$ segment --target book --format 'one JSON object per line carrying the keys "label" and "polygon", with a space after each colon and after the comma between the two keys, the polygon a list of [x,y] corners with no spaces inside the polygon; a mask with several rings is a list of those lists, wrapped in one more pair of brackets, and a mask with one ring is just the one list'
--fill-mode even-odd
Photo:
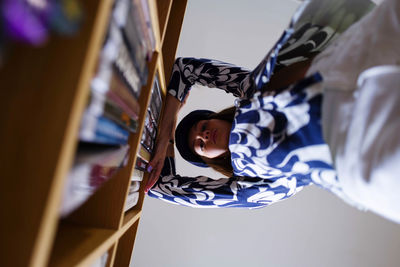
{"label": "book", "polygon": [[134,168],[132,172],[131,179],[131,181],[139,181],[139,182],[143,180],[144,174],[144,172],[135,168]]}
{"label": "book", "polygon": [[121,28],[123,39],[127,47],[133,63],[142,81],[147,81],[148,72],[147,63],[146,52],[147,54],[147,49],[144,35],[139,25],[135,21],[134,6],[131,2],[129,9],[129,14],[126,19],[126,22]]}
{"label": "book", "polygon": [[142,145],[141,145],[139,149],[138,154],[140,157],[148,162],[150,161],[151,157],[150,151],[149,153]]}
{"label": "book", "polygon": [[107,37],[99,57],[96,73],[91,82],[91,88],[99,93],[108,95],[109,98],[113,98],[113,95],[117,95],[120,101],[124,102],[124,106],[128,106],[126,112],[132,112],[137,117],[140,111],[140,106],[137,101],[142,85],[139,77],[130,59],[129,53],[123,43],[120,31],[114,23],[111,23],[108,30]]}
{"label": "book", "polygon": [[109,85],[109,90],[106,94],[110,97],[110,93],[114,93],[127,105],[128,105],[135,115],[134,119],[137,119],[140,112],[140,106],[137,100],[138,95],[135,93],[139,93],[139,89],[135,92],[129,89],[129,88],[122,79],[122,78],[118,72],[113,68],[116,71],[113,71],[111,77]]}
{"label": "book", "polygon": [[133,193],[129,193],[126,199],[126,200],[124,208],[124,212],[125,212],[132,208],[137,204],[139,197],[139,192],[131,192]]}
{"label": "book", "polygon": [[146,23],[148,34],[150,42],[150,46],[154,52],[155,48],[156,50],[156,44],[155,33],[154,33],[151,19],[150,10],[148,3],[148,0],[140,0],[142,7],[143,11],[142,13],[144,16]]}
{"label": "book", "polygon": [[130,188],[129,189],[129,193],[131,193],[139,191],[140,187],[140,181],[133,181],[131,180]]}
{"label": "book", "polygon": [[158,120],[160,116],[162,107],[162,100],[161,93],[159,85],[158,76],[156,76],[155,79],[152,89],[151,94],[151,98],[150,102],[149,107],[151,118],[155,126],[159,125],[158,124]]}
{"label": "book", "polygon": [[[138,125],[138,121],[134,119],[117,104],[113,101],[105,96],[93,90],[90,93],[87,107],[85,110],[84,118],[85,122],[81,126],[81,131],[94,131],[95,124],[98,117],[103,116],[106,118],[111,120],[121,126],[125,129],[136,133]],[[90,120],[95,121],[90,123]]]}
{"label": "book", "polygon": [[81,141],[91,142],[95,143],[115,145],[122,145],[128,142],[129,135],[129,131],[120,126],[116,123],[110,120],[103,116],[95,116],[89,112],[85,112],[82,119],[79,135]]}
{"label": "book", "polygon": [[133,119],[124,111],[118,106],[107,98],[104,107],[104,116],[109,119],[112,120],[117,123],[121,126],[125,128],[134,133],[137,131],[138,125],[138,121]]}
{"label": "book", "polygon": [[147,132],[145,133],[150,135],[150,138],[155,139],[157,130],[157,128],[155,124],[155,120],[152,115],[150,110],[148,108],[148,112],[146,117],[145,118],[145,127]]}
{"label": "book", "polygon": [[109,179],[122,167],[126,165],[128,157],[129,145],[117,146],[96,145],[88,143],[81,142],[78,147],[77,153],[72,167],[67,176],[62,203],[60,210],[61,217],[65,217],[72,212],[82,204]]}
{"label": "book", "polygon": [[117,0],[114,2],[114,6],[112,12],[112,20],[120,27],[121,27],[126,24],[127,17],[129,13],[129,7],[131,3],[129,2],[132,0]]}
{"label": "book", "polygon": [[137,155],[136,163],[135,164],[135,168],[139,170],[139,171],[146,172],[148,161],[147,161],[144,159],[139,156],[141,155]]}
{"label": "book", "polygon": [[157,119],[159,115],[160,115],[162,107],[162,99],[161,88],[160,88],[158,75],[156,75],[154,83],[153,92],[153,96],[152,96],[154,99],[155,108],[158,112],[158,114]]}
{"label": "book", "polygon": [[154,141],[152,137],[146,127],[144,127],[141,139],[141,142],[140,142],[145,149],[150,153],[152,153],[153,145],[154,145]]}
{"label": "book", "polygon": [[156,45],[154,33],[152,26],[149,8],[147,1],[137,0],[132,0],[133,5],[132,12],[136,25],[138,25],[142,34],[142,38],[144,38],[146,51],[146,59],[151,60],[152,55]]}
{"label": "book", "polygon": [[142,85],[145,84],[147,79],[141,78],[136,66],[132,59],[130,55],[129,49],[125,42],[121,41],[117,55],[113,63],[114,68],[120,75],[124,81],[129,87],[136,98],[140,97],[140,93]]}
{"label": "book", "polygon": [[96,73],[91,83],[91,91],[89,100],[81,122],[80,137],[81,140],[99,143],[114,144],[125,144],[128,140],[129,132],[136,132],[138,125],[137,121],[140,110],[140,106],[132,91],[123,80],[113,65],[117,57],[121,42],[121,37],[118,37],[119,29],[114,25],[110,23],[110,28],[99,57]]}

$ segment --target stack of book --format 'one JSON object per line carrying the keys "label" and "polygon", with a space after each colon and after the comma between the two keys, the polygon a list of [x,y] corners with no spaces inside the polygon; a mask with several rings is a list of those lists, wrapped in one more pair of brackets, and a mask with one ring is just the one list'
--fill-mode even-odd
{"label": "stack of book", "polygon": [[[129,210],[137,204],[139,198],[139,194],[140,182],[142,181],[132,179],[131,182],[128,194],[125,205],[124,210],[125,211]],[[137,179],[139,177],[138,175]],[[143,177],[142,175],[141,177]]]}
{"label": "stack of book", "polygon": [[130,132],[135,132],[138,125],[137,121],[140,110],[138,100],[142,86],[146,83],[148,74],[147,63],[151,56],[155,47],[153,43],[154,35],[145,18],[148,13],[147,1],[133,0],[116,0],[106,39],[98,61],[96,74],[92,81],[91,86],[90,98],[81,123],[80,139],[85,141],[101,143],[120,144],[126,143]]}
{"label": "stack of book", "polygon": [[160,116],[162,105],[162,100],[158,77],[156,75],[155,80],[152,89],[151,94],[151,98],[144,124],[143,135],[142,133],[141,144],[137,156],[135,167],[131,177],[131,185],[127,200],[125,206],[125,211],[131,208],[136,204],[138,197],[137,191],[140,187],[140,183],[142,180],[153,151],[157,134],[158,120]]}
{"label": "stack of book", "polygon": [[160,116],[162,105],[162,100],[158,77],[156,75],[155,80],[152,89],[151,94],[151,98],[150,102],[145,119],[144,123],[144,127],[140,143],[141,143],[140,150],[138,151],[137,158],[136,167],[139,169],[143,169],[147,164],[151,156],[154,147],[157,134],[158,120]]}
{"label": "stack of book", "polygon": [[74,165],[69,174],[61,213],[64,217],[78,207],[98,189],[104,182],[112,177],[125,163],[129,148],[128,141],[130,133],[136,132],[139,125],[138,121],[140,109],[138,101],[142,87],[147,82],[148,70],[147,64],[151,57],[155,48],[155,40],[151,25],[148,4],[146,0],[115,0],[105,40],[99,56],[95,74],[90,84],[90,95],[81,122],[79,133],[80,143]]}
{"label": "stack of book", "polygon": [[122,167],[126,165],[129,153],[129,145],[115,146],[109,146],[90,143],[80,143],[79,145],[77,154],[75,158],[73,166],[69,172],[64,190],[62,205],[60,212],[62,218],[68,215],[83,203],[103,184],[108,180]]}

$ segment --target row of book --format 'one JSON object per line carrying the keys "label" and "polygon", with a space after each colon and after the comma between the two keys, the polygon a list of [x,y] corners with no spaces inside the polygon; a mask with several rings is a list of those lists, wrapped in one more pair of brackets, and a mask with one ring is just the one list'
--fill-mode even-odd
{"label": "row of book", "polygon": [[144,176],[144,171],[141,171],[135,168],[131,176],[131,181],[130,186],[126,200],[125,204],[124,209],[125,212],[132,208],[137,204],[139,197],[139,189]]}
{"label": "row of book", "polygon": [[154,83],[152,87],[150,101],[145,118],[143,131],[140,143],[141,145],[137,155],[138,160],[137,161],[137,165],[145,165],[143,162],[147,163],[150,158],[153,151],[157,134],[158,121],[162,107],[162,100],[161,93],[158,76],[156,75]]}
{"label": "row of book", "polygon": [[[155,48],[154,34],[152,30],[148,4],[147,0],[115,0],[106,36],[98,60],[96,72],[90,84],[90,95],[81,122],[79,133],[79,143],[75,160],[67,178],[61,210],[61,217],[67,216],[87,200],[101,186],[115,175],[119,169],[125,166],[129,157],[130,148],[128,142],[130,134],[138,131],[140,106],[138,102],[142,86],[147,83],[148,69],[147,64],[151,57]],[[139,194],[140,181],[132,181],[128,199],[128,206],[133,207],[137,202]]]}
{"label": "row of book", "polygon": [[[96,74],[92,81],[89,101],[82,120],[80,132],[80,139],[89,142],[112,144],[124,144],[128,142],[129,132],[136,132],[138,124],[137,120],[140,112],[140,106],[138,102],[142,86],[147,82],[148,71],[147,64],[151,57],[156,45],[152,42],[154,35],[149,29],[146,17],[149,17],[148,10],[147,1],[135,0],[116,0],[106,38],[98,62]],[[148,14],[142,16],[138,14]]]}
{"label": "row of book", "polygon": [[125,211],[126,211],[133,207],[133,203],[137,201],[138,195],[136,191],[137,184],[135,183],[142,181],[145,171],[146,173],[147,166],[152,154],[154,147],[157,134],[158,120],[159,120],[162,107],[162,100],[161,93],[158,76],[156,76],[155,81],[152,88],[150,102],[145,119],[143,131],[140,143],[140,147],[137,153],[137,157],[135,165],[135,168],[131,177],[131,184],[128,196],[126,202],[125,207]]}

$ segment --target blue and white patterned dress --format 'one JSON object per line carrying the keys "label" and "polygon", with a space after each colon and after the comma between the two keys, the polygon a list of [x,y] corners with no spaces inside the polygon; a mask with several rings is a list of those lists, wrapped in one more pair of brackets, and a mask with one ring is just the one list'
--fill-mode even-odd
{"label": "blue and white patterned dress", "polygon": [[[235,103],[237,107],[231,131],[229,145],[234,175],[229,178],[212,179],[204,176],[188,177],[177,175],[173,158],[167,158],[161,176],[147,195],[173,203],[195,207],[237,207],[258,208],[287,198],[298,192],[305,186],[314,183],[344,198],[333,167],[328,147],[322,138],[321,125],[321,111],[322,93],[320,87],[310,86],[322,80],[321,74],[316,73],[290,86],[278,94],[263,93],[262,89],[276,70],[296,62],[302,61],[311,55],[321,51],[347,27],[371,9],[370,3],[356,6],[357,14],[346,27],[339,23],[340,27],[329,25],[328,15],[320,10],[320,5],[332,12],[322,0],[312,2],[301,7],[277,43],[253,72],[227,63],[206,59],[178,58],[175,63],[168,91],[172,95],[182,101],[194,83],[214,88],[219,88],[238,97]],[[346,1],[338,1],[334,8],[343,9],[350,13],[354,11],[354,7],[348,7]],[[320,11],[319,16],[310,16],[316,9]]]}

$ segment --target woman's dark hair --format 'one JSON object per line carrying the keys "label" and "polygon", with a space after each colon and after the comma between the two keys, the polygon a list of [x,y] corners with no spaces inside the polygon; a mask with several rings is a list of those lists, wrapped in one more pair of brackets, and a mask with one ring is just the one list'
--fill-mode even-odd
{"label": "woman's dark hair", "polygon": [[[233,169],[231,163],[231,155],[228,149],[228,152],[221,156],[220,157],[211,159],[207,158],[203,158],[203,159],[210,167],[216,171],[221,173],[230,178],[233,174]],[[228,121],[228,122],[233,123],[234,116],[235,114],[236,108],[237,107],[234,106],[227,108],[216,113],[211,114],[208,118],[209,119],[216,119]]]}

